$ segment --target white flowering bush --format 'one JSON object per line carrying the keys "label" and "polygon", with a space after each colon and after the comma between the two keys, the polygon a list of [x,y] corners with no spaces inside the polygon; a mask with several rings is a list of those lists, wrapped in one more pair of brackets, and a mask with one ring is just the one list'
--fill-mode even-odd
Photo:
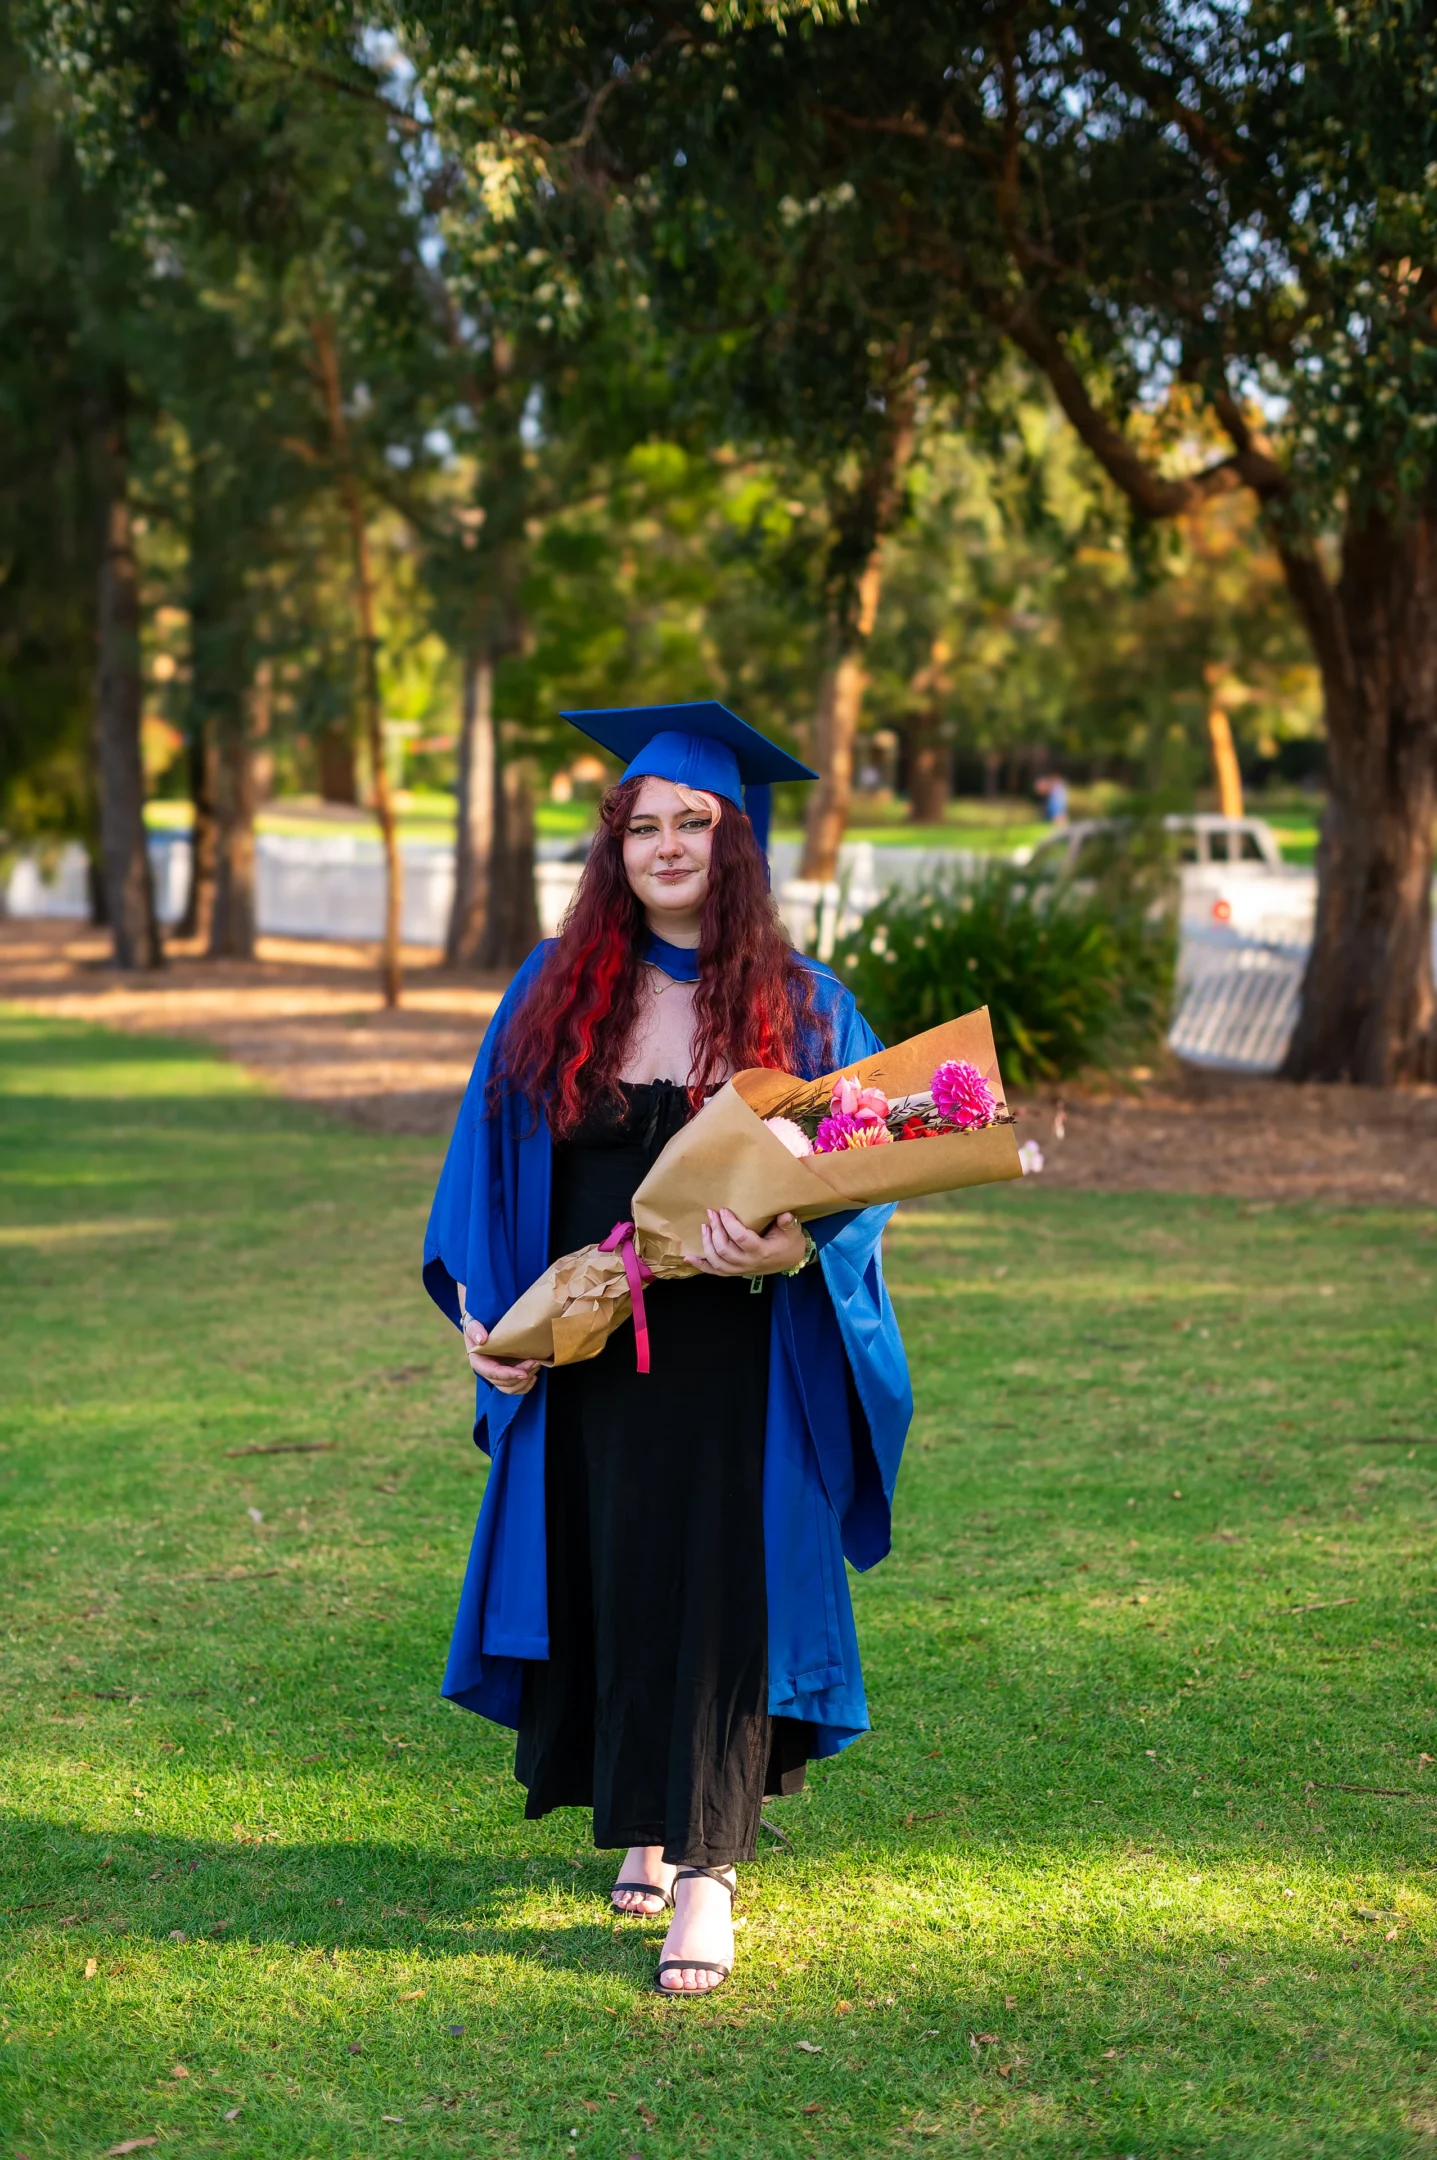
{"label": "white flowering bush", "polygon": [[893,892],[884,898],[835,952],[834,966],[881,1037],[899,1041],[979,1005],[988,1005],[1003,1073],[1020,1088],[1092,1068],[1113,1069],[1149,1053],[1165,1031],[1169,1015],[1176,953],[1176,918],[1162,858],[1139,850],[1118,859],[1096,887],[1054,886],[1008,864],[997,864],[973,879],[946,878],[919,892]]}

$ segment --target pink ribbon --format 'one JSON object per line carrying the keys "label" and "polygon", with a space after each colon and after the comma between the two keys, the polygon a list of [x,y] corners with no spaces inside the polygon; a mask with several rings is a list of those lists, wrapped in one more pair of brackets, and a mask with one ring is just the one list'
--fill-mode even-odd
{"label": "pink ribbon", "polygon": [[643,1374],[650,1373],[650,1356],[648,1326],[643,1297],[643,1285],[655,1280],[653,1272],[638,1256],[634,1241],[634,1225],[631,1220],[620,1221],[597,1248],[604,1252],[618,1251],[630,1293],[636,1344],[637,1371]]}

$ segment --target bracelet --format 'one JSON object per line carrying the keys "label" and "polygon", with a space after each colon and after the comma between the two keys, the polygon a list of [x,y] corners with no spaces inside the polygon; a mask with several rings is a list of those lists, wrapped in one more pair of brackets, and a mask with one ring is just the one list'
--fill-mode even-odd
{"label": "bracelet", "polygon": [[803,1258],[791,1269],[784,1271],[786,1275],[791,1277],[800,1273],[816,1258],[818,1249],[809,1229],[804,1225],[803,1230],[805,1249]]}

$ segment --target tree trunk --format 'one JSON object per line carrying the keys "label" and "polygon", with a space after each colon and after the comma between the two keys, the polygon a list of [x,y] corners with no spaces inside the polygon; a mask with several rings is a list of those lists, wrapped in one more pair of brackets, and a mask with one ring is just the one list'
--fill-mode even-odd
{"label": "tree trunk", "polygon": [[1390,1085],[1399,1081],[1437,1078],[1437,1018],[1432,959],[1433,825],[1437,810],[1437,513],[1429,510],[1400,525],[1371,512],[1344,534],[1341,577],[1333,587],[1310,556],[1284,555],[1289,587],[1308,624],[1323,674],[1331,788],[1318,853],[1318,907],[1299,1020],[1282,1071],[1292,1079]]}
{"label": "tree trunk", "polygon": [[910,822],[917,824],[942,824],[950,797],[950,748],[942,738],[936,712],[919,715],[910,747]]}
{"label": "tree trunk", "polygon": [[362,710],[372,772],[373,806],[380,829],[386,869],[386,905],[380,982],[386,1007],[397,1008],[402,992],[400,931],[402,916],[402,860],[398,844],[397,823],[385,760],[377,667],[378,642],[374,603],[374,588],[363,499],[353,460],[332,324],[322,316],[311,325],[329,426],[339,489],[350,528],[354,562],[354,593],[361,651]]}
{"label": "tree trunk", "polygon": [[934,638],[927,663],[912,679],[911,689],[923,700],[909,724],[906,743],[908,762],[907,782],[911,822],[917,824],[942,824],[951,792],[951,748],[943,737],[941,699],[948,689],[947,669],[953,655],[945,638]]}
{"label": "tree trunk", "polygon": [[103,862],[94,852],[87,851],[86,886],[89,924],[93,928],[108,928],[108,906],[104,879]]}
{"label": "tree trunk", "polygon": [[106,909],[112,932],[115,962],[122,968],[156,968],[163,964],[143,815],[144,783],[140,739],[142,688],[140,661],[140,601],[128,488],[128,460],[122,399],[118,400],[98,451],[105,480],[102,492],[104,526],[97,594],[97,674],[95,704],[95,738],[99,788],[100,830]]}
{"label": "tree trunk", "polygon": [[240,724],[226,727],[219,731],[216,782],[216,874],[209,946],[210,956],[251,960],[255,952],[255,793],[250,733],[241,715]]}
{"label": "tree trunk", "polygon": [[456,967],[475,967],[486,944],[497,831],[496,790],[499,774],[493,709],[494,665],[488,649],[472,649],[465,654],[461,730],[458,751],[457,819],[454,896],[446,941],[445,964]]}
{"label": "tree trunk", "polygon": [[193,817],[191,832],[191,881],[185,909],[176,934],[208,946],[213,926],[218,854],[217,800],[218,763],[212,731],[201,724],[192,730],[189,745],[189,775]]}
{"label": "tree trunk", "polygon": [[[822,680],[814,734],[813,758],[818,775],[807,806],[804,849],[799,873],[802,878],[829,881],[836,877],[839,851],[847,824],[852,795],[853,753],[866,679],[862,656],[865,639],[855,624],[855,634],[845,641],[840,625],[830,625],[830,649],[833,655]],[[875,554],[874,577],[864,581],[875,591],[879,581]]]}
{"label": "tree trunk", "polygon": [[520,761],[499,764],[495,788],[497,816],[487,926],[478,964],[495,969],[518,967],[539,939],[534,871],[534,795],[527,767]]}
{"label": "tree trunk", "polygon": [[1244,813],[1242,780],[1228,714],[1222,701],[1220,674],[1210,670],[1207,720],[1219,801],[1219,811],[1224,817],[1241,818]]}
{"label": "tree trunk", "polygon": [[855,545],[862,551],[857,579],[841,585],[832,603],[829,626],[829,658],[820,690],[814,730],[813,761],[819,774],[808,803],[800,877],[828,882],[834,878],[852,796],[854,746],[866,683],[865,652],[877,615],[882,583],[883,546],[898,514],[913,432],[913,392],[910,382],[890,398],[891,424],[856,494],[837,543],[838,552],[851,554]]}
{"label": "tree trunk", "polygon": [[357,803],[358,795],[353,742],[349,728],[342,722],[335,722],[320,731],[316,746],[318,786],[322,801],[353,806]]}

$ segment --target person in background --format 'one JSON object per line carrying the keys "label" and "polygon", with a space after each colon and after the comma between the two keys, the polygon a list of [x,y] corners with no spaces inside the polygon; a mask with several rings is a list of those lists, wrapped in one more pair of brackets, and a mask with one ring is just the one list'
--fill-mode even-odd
{"label": "person in background", "polygon": [[1035,792],[1043,801],[1045,821],[1057,832],[1066,831],[1069,819],[1069,790],[1066,780],[1059,774],[1040,777],[1035,784]]}

